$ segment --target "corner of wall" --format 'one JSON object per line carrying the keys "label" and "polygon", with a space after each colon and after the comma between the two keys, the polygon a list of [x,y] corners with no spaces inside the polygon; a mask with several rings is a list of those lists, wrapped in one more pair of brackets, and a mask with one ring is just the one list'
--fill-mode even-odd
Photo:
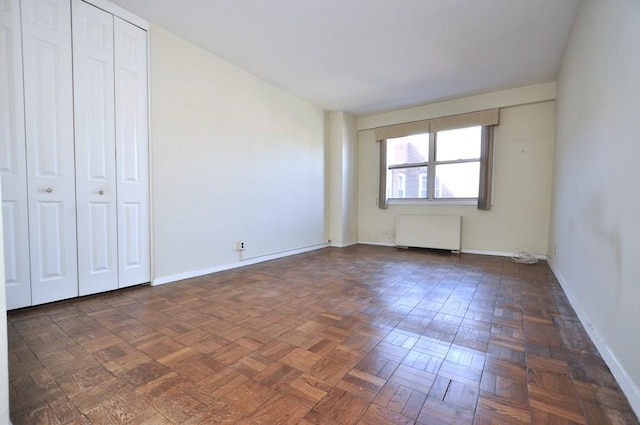
{"label": "corner of wall", "polygon": [[640,410],[640,390],[617,357],[612,349],[607,342],[603,335],[599,332],[590,318],[588,312],[580,303],[569,285],[552,259],[547,259],[547,262],[556,277],[581,323],[600,354],[624,393],[633,409],[637,415]]}
{"label": "corner of wall", "polygon": [[334,111],[329,114],[328,169],[328,186],[329,236],[332,246],[348,246],[357,242],[358,225],[357,192],[357,152],[358,138],[356,117],[344,111]]}
{"label": "corner of wall", "polygon": [[331,238],[331,233],[330,229],[331,221],[331,212],[330,208],[331,198],[330,173],[330,129],[330,112],[324,110],[323,114],[324,132],[324,241],[329,243]]}
{"label": "corner of wall", "polygon": [[329,238],[332,244],[342,245],[343,229],[344,224],[342,219],[343,203],[343,175],[342,171],[343,153],[343,132],[344,126],[343,113],[340,111],[334,111],[329,113],[328,128],[328,163],[327,176],[329,195],[328,199],[329,223]]}
{"label": "corner of wall", "polygon": [[358,237],[358,190],[359,186],[358,175],[358,147],[359,141],[357,127],[357,117],[351,114],[345,113],[345,127],[344,131],[345,137],[345,147],[344,149],[346,157],[343,166],[343,173],[346,179],[344,183],[345,187],[345,202],[346,210],[344,213],[344,219],[346,223],[344,230],[344,242],[349,245],[357,243]]}
{"label": "corner of wall", "polygon": [[[634,1],[613,2],[583,1],[580,6],[563,57],[558,77],[552,193],[549,230],[549,264],[582,324],[626,396],[636,415],[640,415],[640,369],[637,357],[640,341],[628,335],[637,335],[640,330],[640,314],[635,301],[639,294],[637,280],[640,264],[636,261],[640,228],[634,213],[639,205],[636,198],[628,195],[636,190],[636,159],[640,151],[635,140],[640,127],[636,118],[637,79],[640,63],[635,56],[631,61],[629,53],[637,50],[637,41],[640,35],[640,9]],[[615,172],[594,174],[583,171],[610,166],[615,163]]]}

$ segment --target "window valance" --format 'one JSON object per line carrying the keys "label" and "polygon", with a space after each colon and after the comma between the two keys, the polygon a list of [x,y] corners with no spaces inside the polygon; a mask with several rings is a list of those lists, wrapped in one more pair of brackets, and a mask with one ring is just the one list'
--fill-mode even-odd
{"label": "window valance", "polygon": [[491,109],[462,114],[448,116],[393,125],[389,126],[379,127],[375,129],[375,137],[377,141],[393,138],[404,137],[424,133],[428,133],[459,128],[478,126],[490,126],[499,124],[499,108]]}

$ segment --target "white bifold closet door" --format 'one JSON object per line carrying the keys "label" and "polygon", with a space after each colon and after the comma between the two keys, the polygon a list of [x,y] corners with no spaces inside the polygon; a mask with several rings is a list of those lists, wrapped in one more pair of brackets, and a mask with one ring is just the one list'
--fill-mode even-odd
{"label": "white bifold closet door", "polygon": [[[0,0],[0,161],[7,307],[13,309],[150,282],[149,182],[147,62],[147,34],[145,30],[106,11],[79,0]],[[146,26],[145,22],[121,10],[131,21]],[[118,11],[105,1],[99,1],[100,6]]]}
{"label": "white bifold closet door", "polygon": [[145,31],[111,14],[79,0],[73,1],[74,78],[76,146],[76,185],[77,193],[79,294],[86,295],[147,282],[150,278],[148,149],[147,110],[147,52]]}
{"label": "white bifold closet door", "polygon": [[115,121],[113,15],[79,0],[73,0],[73,51],[76,154],[75,158],[78,247],[78,280],[79,294],[84,295],[118,289],[117,233]]}
{"label": "white bifold closet door", "polygon": [[28,203],[32,304],[38,304],[78,296],[77,273],[76,209],[75,194],[72,65],[70,6],[69,0],[22,0],[22,31],[27,173],[28,181]]}
{"label": "white bifold closet door", "polygon": [[123,287],[150,282],[149,173],[148,122],[147,47],[147,36],[146,31],[114,16],[115,59],[116,141],[117,163],[118,232],[119,263],[119,287]]}
{"label": "white bifold closet door", "polygon": [[4,245],[5,275],[7,300],[7,309],[15,309],[31,305],[31,289],[29,256],[27,190],[27,179],[25,147],[23,85],[20,9],[19,0],[0,0],[0,169],[2,185],[2,206]]}

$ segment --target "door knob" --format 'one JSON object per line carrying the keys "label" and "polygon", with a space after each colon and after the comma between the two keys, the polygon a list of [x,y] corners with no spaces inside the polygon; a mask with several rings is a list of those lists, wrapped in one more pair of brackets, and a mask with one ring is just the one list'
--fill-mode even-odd
{"label": "door knob", "polygon": [[48,187],[45,191],[48,193],[52,193],[53,191],[53,189],[49,187],[49,189]]}
{"label": "door knob", "polygon": [[104,190],[99,190],[98,193],[99,195],[103,195],[104,194]]}

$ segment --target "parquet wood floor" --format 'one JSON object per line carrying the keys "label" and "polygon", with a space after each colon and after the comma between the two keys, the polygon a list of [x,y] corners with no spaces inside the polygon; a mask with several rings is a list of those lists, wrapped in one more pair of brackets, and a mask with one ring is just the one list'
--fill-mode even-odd
{"label": "parquet wood floor", "polygon": [[358,245],[343,249],[331,248],[157,287],[145,286],[12,312],[8,316],[11,421],[15,424],[226,424],[476,424],[639,424],[628,403],[582,327],[547,264],[518,265],[505,258],[471,255],[454,256],[435,252]]}

